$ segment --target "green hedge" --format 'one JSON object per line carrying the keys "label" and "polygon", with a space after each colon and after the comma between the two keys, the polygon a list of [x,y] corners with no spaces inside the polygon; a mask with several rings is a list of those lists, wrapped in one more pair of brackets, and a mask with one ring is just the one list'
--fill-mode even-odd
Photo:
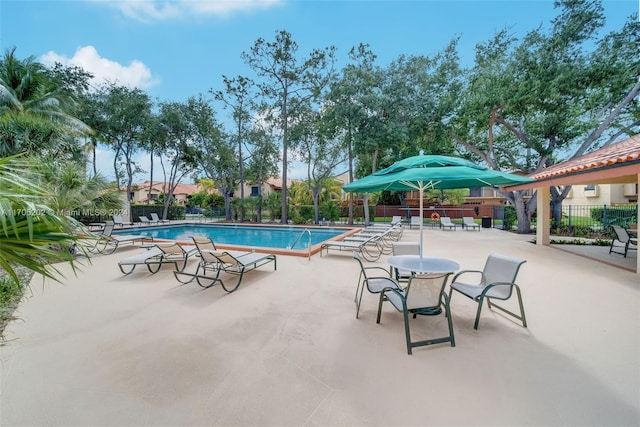
{"label": "green hedge", "polygon": [[617,206],[607,207],[607,206],[591,208],[590,213],[591,218],[603,224],[605,227],[614,224],[625,226],[628,223],[632,222],[637,222],[637,208],[634,204],[629,206]]}

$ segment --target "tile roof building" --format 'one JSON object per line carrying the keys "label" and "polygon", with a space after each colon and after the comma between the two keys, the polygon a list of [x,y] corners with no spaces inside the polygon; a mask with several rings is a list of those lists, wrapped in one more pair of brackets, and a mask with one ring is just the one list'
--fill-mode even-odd
{"label": "tile roof building", "polygon": [[539,172],[528,175],[529,178],[537,179],[538,183],[520,186],[516,188],[535,187],[540,187],[536,184],[544,182],[549,185],[564,185],[598,183],[602,184],[623,183],[637,182],[637,176],[640,172],[640,134],[624,140],[607,146],[587,154],[548,167]]}
{"label": "tile roof building", "polygon": [[[550,209],[549,204],[550,200],[549,187],[582,184],[634,184],[637,190],[640,179],[640,135],[635,135],[625,140],[612,144],[579,157],[549,167],[528,176],[537,180],[533,183],[504,188],[508,190],[521,190],[533,188],[538,189],[537,208],[537,244],[550,245],[549,227]],[[640,257],[636,254],[637,260],[636,273],[640,274]]]}

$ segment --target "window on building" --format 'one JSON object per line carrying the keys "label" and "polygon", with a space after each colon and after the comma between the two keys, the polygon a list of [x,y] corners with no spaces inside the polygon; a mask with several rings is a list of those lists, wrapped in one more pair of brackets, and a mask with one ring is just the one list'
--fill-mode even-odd
{"label": "window on building", "polygon": [[594,191],[595,189],[595,185],[586,185],[584,188],[585,191]]}
{"label": "window on building", "polygon": [[472,197],[482,197],[482,188],[470,188],[469,191],[469,196]]}
{"label": "window on building", "polygon": [[259,194],[259,187],[257,186],[252,186],[251,189],[251,196],[258,196]]}

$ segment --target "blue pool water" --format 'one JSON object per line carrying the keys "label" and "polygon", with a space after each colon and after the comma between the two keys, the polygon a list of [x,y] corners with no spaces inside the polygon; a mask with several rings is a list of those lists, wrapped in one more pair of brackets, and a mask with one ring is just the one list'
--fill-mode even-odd
{"label": "blue pool water", "polygon": [[[302,235],[304,229],[293,227],[272,227],[227,225],[223,226],[199,224],[179,224],[181,225],[151,226],[123,229],[114,231],[114,234],[132,234],[143,235],[159,239],[186,241],[191,241],[191,236],[208,236],[217,244],[224,244],[285,249],[307,249],[309,245],[309,234]],[[344,233],[344,230],[329,228],[308,228],[311,233],[311,245],[317,244]]]}

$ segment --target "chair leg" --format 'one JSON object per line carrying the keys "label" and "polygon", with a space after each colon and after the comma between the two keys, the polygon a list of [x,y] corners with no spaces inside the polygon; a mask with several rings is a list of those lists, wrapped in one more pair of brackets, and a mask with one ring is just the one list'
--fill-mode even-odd
{"label": "chair leg", "polygon": [[479,323],[481,312],[483,302],[484,298],[480,298],[477,302],[478,302],[478,306],[477,313],[474,325],[474,329],[478,330]]}
{"label": "chair leg", "polygon": [[527,326],[526,318],[523,304],[522,300],[521,293],[519,286],[515,286],[519,303],[521,315],[521,319],[524,327],[526,328]]}
{"label": "chair leg", "polygon": [[451,340],[451,347],[455,347],[455,341],[453,325],[451,313],[450,308],[450,300],[445,292],[443,292],[442,295],[444,300],[445,306],[445,315],[447,318],[449,331],[449,335]]}
{"label": "chair leg", "polygon": [[[226,292],[231,293],[235,291],[240,286],[244,273],[245,269],[241,269],[243,270],[239,273],[239,276],[237,282],[231,287],[227,287],[221,279],[219,280],[221,285]],[[216,276],[217,281],[219,276]]]}
{"label": "chair leg", "polygon": [[[359,310],[361,305],[361,301],[363,294],[365,283],[363,282],[359,282],[356,291],[355,302],[357,310],[356,313],[356,318],[360,317],[359,316]],[[360,291],[359,296],[358,294],[358,290]]]}
{"label": "chair leg", "polygon": [[525,314],[524,307],[519,286],[513,285],[515,287],[520,311],[520,315],[517,314],[495,303],[496,302],[492,303],[490,298],[486,296],[488,306],[491,309],[495,308],[521,321],[522,322],[522,326],[526,328],[527,326],[526,318]]}
{"label": "chair leg", "polygon": [[412,346],[410,334],[410,330],[408,312],[406,305],[405,303],[404,305],[403,315],[405,327],[405,334],[407,350],[408,354],[411,355],[412,353]]}
{"label": "chair leg", "polygon": [[380,294],[377,317],[376,322],[376,323],[380,323],[381,316],[381,312],[383,303],[386,299],[384,292],[384,291],[380,293]]}

